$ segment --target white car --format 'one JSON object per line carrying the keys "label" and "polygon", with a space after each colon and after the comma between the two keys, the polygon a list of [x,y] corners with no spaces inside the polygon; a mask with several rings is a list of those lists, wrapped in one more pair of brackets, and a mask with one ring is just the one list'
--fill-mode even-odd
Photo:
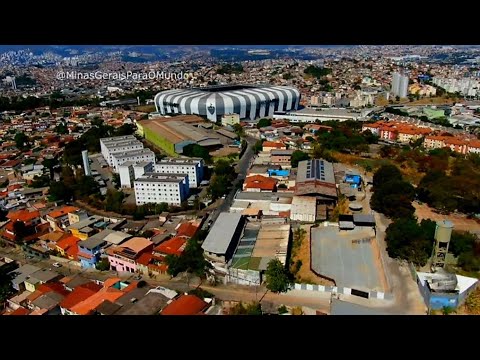
{"label": "white car", "polygon": [[53,266],[57,268],[60,268],[62,265],[60,263],[56,262],[57,263],[53,263]]}

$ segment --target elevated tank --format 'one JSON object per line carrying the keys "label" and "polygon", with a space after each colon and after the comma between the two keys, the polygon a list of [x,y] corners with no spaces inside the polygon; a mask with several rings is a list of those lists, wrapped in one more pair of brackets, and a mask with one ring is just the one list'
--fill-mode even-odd
{"label": "elevated tank", "polygon": [[453,224],[451,221],[447,220],[437,221],[435,233],[435,238],[437,242],[444,243],[449,243],[451,236],[453,228]]}

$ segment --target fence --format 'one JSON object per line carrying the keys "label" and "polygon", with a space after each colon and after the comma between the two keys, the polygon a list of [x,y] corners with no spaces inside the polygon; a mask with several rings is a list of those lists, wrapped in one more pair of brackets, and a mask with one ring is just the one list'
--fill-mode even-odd
{"label": "fence", "polygon": [[[393,294],[388,293],[373,291],[366,292],[344,287],[329,286],[308,284],[299,284],[295,283],[293,289],[294,290],[302,290],[324,292],[337,294],[352,295],[361,296],[361,297],[377,299],[386,300],[393,300]],[[359,293],[365,293],[366,296],[359,295]]]}

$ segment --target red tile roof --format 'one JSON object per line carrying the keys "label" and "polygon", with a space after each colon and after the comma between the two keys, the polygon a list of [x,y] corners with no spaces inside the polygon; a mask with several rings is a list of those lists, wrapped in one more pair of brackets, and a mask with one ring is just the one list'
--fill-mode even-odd
{"label": "red tile roof", "polygon": [[102,289],[103,287],[93,282],[89,282],[89,283],[78,286],[62,300],[63,301],[59,304],[62,308],[69,309],[90,297]]}
{"label": "red tile roof", "polygon": [[67,215],[72,212],[79,210],[79,208],[72,206],[63,206],[62,208],[58,209],[56,209],[47,214],[49,216],[55,219],[62,216]]}
{"label": "red tile roof", "polygon": [[282,143],[267,141],[266,141],[262,143],[262,148],[268,147],[272,148],[283,149],[281,148],[286,148],[286,145]]}
{"label": "red tile roof", "polygon": [[163,242],[156,247],[155,246],[154,251],[167,255],[181,255],[185,247],[187,240],[185,237],[180,237],[178,236]]}
{"label": "red tile roof", "polygon": [[199,223],[194,224],[191,222],[186,222],[181,224],[177,230],[177,236],[186,236],[191,238],[195,235],[199,228]]}
{"label": "red tile roof", "polygon": [[[64,250],[66,250],[73,246],[77,245],[77,244],[80,240],[80,239],[72,235],[62,239],[57,242],[56,245],[60,248]],[[77,254],[78,252],[78,245],[77,247]]]}
{"label": "red tile roof", "polygon": [[153,256],[152,253],[145,252],[137,259],[136,260],[137,264],[143,265],[146,266],[149,264]]}
{"label": "red tile roof", "polygon": [[28,222],[40,217],[40,212],[37,210],[33,211],[23,210],[19,210],[17,211],[12,211],[7,214],[7,218],[11,220],[12,221],[19,221]]}
{"label": "red tile roof", "polygon": [[194,295],[183,295],[178,298],[174,300],[163,309],[161,313],[163,315],[195,315],[201,312],[208,307],[207,303],[198,297]]}
{"label": "red tile roof", "polygon": [[245,189],[258,189],[262,190],[273,191],[275,188],[277,181],[276,179],[271,178],[259,175],[253,175],[255,176],[250,176],[246,178],[244,186]]}
{"label": "red tile roof", "polygon": [[19,307],[19,308],[10,313],[6,314],[7,315],[27,315],[31,312],[30,311],[22,307]]}

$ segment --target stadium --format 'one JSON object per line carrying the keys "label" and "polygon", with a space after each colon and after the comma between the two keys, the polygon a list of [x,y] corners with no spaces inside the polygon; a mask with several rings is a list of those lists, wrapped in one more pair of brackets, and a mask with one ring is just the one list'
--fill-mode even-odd
{"label": "stadium", "polygon": [[154,101],[158,113],[164,115],[178,114],[189,115],[199,115],[213,122],[219,121],[224,114],[239,114],[241,120],[253,120],[264,117],[272,116],[275,111],[287,111],[297,109],[300,101],[300,92],[296,89],[292,87],[282,86],[270,86],[266,85],[262,86],[248,85],[222,85],[201,88],[166,90],[157,94]]}

